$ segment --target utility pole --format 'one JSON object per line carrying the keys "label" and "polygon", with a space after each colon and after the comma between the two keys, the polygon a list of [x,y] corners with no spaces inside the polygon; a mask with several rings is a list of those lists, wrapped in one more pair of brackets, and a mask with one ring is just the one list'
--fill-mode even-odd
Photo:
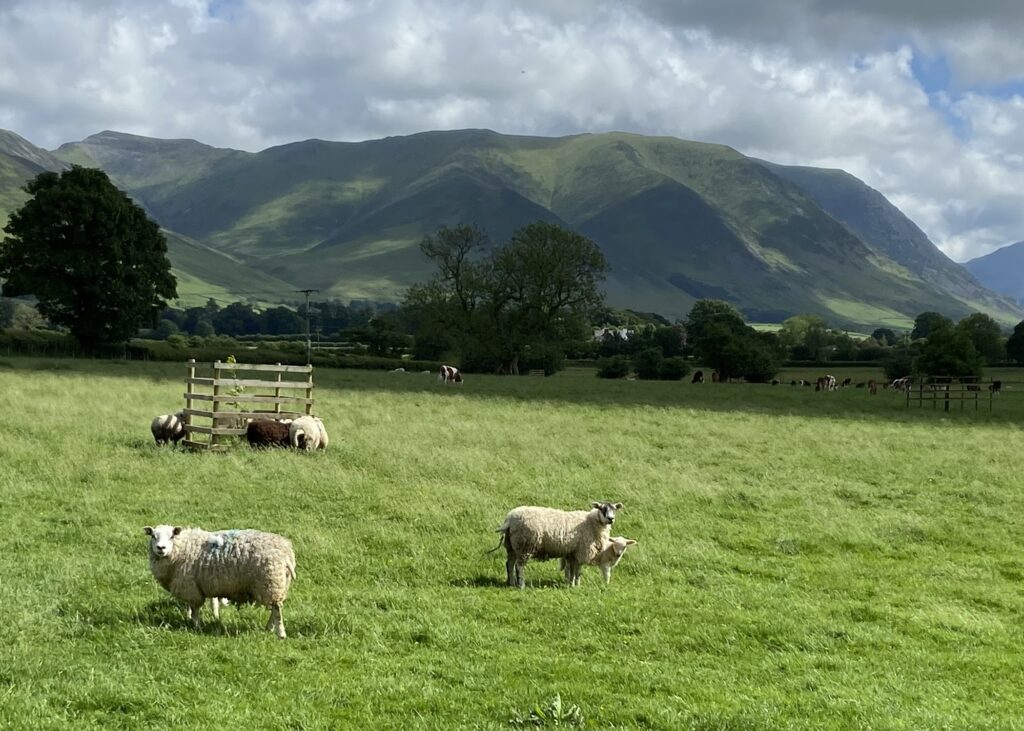
{"label": "utility pole", "polygon": [[311,293],[319,293],[319,289],[303,289],[296,291],[305,295],[305,329],[306,341],[307,365],[311,364],[311,347],[310,324],[310,319],[309,298]]}

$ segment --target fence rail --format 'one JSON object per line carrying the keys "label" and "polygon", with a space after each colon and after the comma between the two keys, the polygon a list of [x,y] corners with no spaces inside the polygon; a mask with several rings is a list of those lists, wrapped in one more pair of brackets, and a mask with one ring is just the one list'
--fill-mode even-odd
{"label": "fence rail", "polygon": [[989,411],[993,409],[994,397],[1002,392],[1003,381],[982,382],[978,379],[957,379],[945,377],[926,377],[906,387],[906,402],[908,409],[914,401],[920,409],[927,403],[931,403],[933,409],[937,409],[941,402],[944,412],[949,412],[952,405],[958,404],[961,411],[972,404],[975,411],[979,410],[981,404],[987,404]]}

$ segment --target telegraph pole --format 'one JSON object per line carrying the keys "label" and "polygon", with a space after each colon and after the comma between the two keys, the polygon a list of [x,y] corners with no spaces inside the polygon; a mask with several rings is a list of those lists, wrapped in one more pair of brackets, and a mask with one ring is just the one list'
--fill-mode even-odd
{"label": "telegraph pole", "polygon": [[310,319],[309,298],[311,293],[319,293],[319,289],[303,289],[296,291],[305,295],[305,326],[307,361],[308,366],[311,362],[311,347],[310,324]]}

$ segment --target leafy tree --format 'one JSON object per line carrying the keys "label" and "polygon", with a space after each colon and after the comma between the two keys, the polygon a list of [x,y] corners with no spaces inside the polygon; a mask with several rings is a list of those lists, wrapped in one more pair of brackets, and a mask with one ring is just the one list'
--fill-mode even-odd
{"label": "leafy tree", "polygon": [[899,338],[894,331],[888,328],[878,328],[873,331],[871,336],[879,343],[884,346],[893,346],[899,343]]}
{"label": "leafy tree", "polygon": [[685,334],[685,329],[680,325],[671,325],[669,326],[659,326],[655,328],[652,334],[652,341],[660,350],[663,356],[669,358],[682,355],[684,350]]}
{"label": "leafy tree", "polygon": [[928,337],[933,330],[938,327],[947,325],[952,326],[953,324],[952,320],[934,311],[927,311],[918,315],[915,320],[914,327],[911,333],[911,339],[916,340]]}
{"label": "leafy tree", "polygon": [[891,381],[908,376],[914,371],[914,365],[913,358],[907,351],[901,350],[897,352],[892,352],[888,358],[883,362],[883,370],[886,378]]}
{"label": "leafy tree", "polygon": [[684,358],[679,356],[674,356],[662,359],[659,369],[659,377],[663,380],[680,380],[684,378],[689,374],[690,370],[689,366]]}
{"label": "leafy tree", "polygon": [[234,302],[216,313],[213,317],[213,325],[218,333],[235,336],[242,335],[251,335],[260,333],[260,317],[249,304],[241,302]]}
{"label": "leafy tree", "polygon": [[180,333],[180,330],[173,320],[165,318],[160,320],[154,332],[154,336],[158,339],[166,339],[173,335]]}
{"label": "leafy tree", "polygon": [[600,358],[597,363],[597,374],[598,378],[613,379],[625,378],[629,372],[629,364],[626,358],[620,355],[616,355],[608,358]]}
{"label": "leafy tree", "polygon": [[700,347],[698,343],[707,342],[723,332],[735,332],[742,331],[746,326],[741,314],[731,305],[723,301],[710,299],[700,299],[693,305],[685,323],[686,332],[688,341],[694,344],[700,356]]}
{"label": "leafy tree", "polygon": [[305,330],[305,319],[299,316],[295,311],[283,306],[266,309],[259,318],[260,333],[273,335],[304,334]]}
{"label": "leafy tree", "polygon": [[1016,325],[1012,334],[1008,340],[1005,347],[1006,351],[1008,357],[1014,360],[1019,364],[1024,365],[1024,321]]}
{"label": "leafy tree", "polygon": [[212,324],[207,320],[199,320],[194,329],[194,334],[201,337],[209,337],[214,335],[216,331]]}
{"label": "leafy tree", "polygon": [[535,222],[515,232],[509,242],[487,253],[487,235],[479,228],[463,225],[442,229],[421,243],[421,249],[439,268],[430,282],[410,288],[403,305],[419,325],[415,335],[461,355],[462,365],[468,370],[488,369],[507,374],[519,373],[519,361],[530,348],[535,352],[564,350],[567,342],[581,337],[588,326],[590,316],[603,302],[597,287],[609,266],[596,244],[581,235],[546,222]]}
{"label": "leafy tree", "polygon": [[1002,361],[1005,355],[1004,340],[1001,328],[994,319],[984,313],[973,313],[959,322],[955,328],[967,335],[976,349],[984,358],[988,366]]}
{"label": "leafy tree", "polygon": [[778,370],[777,348],[781,347],[777,338],[769,333],[760,333],[745,324],[739,312],[726,303],[714,300],[699,300],[691,310],[686,323],[688,338],[693,345],[698,357],[704,365],[718,370],[722,378],[742,377],[751,382],[764,382],[770,380]]}
{"label": "leafy tree", "polygon": [[45,327],[46,323],[43,317],[39,314],[38,310],[29,303],[12,299],[0,298],[0,329],[35,329]]}
{"label": "leafy tree", "polygon": [[59,174],[45,171],[28,183],[25,189],[32,197],[11,215],[0,251],[0,277],[6,280],[2,288],[5,295],[34,294],[39,299],[38,311],[54,324],[66,326],[83,347],[124,342],[145,325],[153,326],[167,300],[176,297],[176,282],[170,271],[166,242],[156,223],[149,219],[144,211],[113,185],[105,173],[99,170],[75,166]]}
{"label": "leafy tree", "polygon": [[914,359],[914,371],[923,374],[948,377],[981,376],[984,364],[984,358],[977,350],[966,332],[946,323],[939,323],[931,330],[921,354]]}

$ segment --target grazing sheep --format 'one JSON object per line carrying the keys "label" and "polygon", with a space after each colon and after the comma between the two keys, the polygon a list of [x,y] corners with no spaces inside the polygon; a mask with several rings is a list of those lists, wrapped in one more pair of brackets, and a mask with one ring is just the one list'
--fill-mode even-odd
{"label": "grazing sheep", "polygon": [[608,537],[617,512],[623,504],[593,502],[591,511],[566,511],[545,507],[521,506],[510,511],[497,531],[504,535],[495,550],[504,545],[507,552],[507,584],[522,589],[525,585],[524,568],[529,559],[544,560],[556,558],[564,559],[566,576],[571,586],[577,584],[581,565],[593,562]]}
{"label": "grazing sheep", "polygon": [[290,425],[269,419],[258,419],[249,423],[246,428],[246,438],[251,448],[263,448],[277,446],[285,447],[289,446],[289,431]]}
{"label": "grazing sheep", "polygon": [[183,412],[181,411],[174,414],[166,414],[155,417],[151,423],[151,431],[158,446],[170,442],[176,444],[186,436],[185,427],[185,417]]}
{"label": "grazing sheep", "polygon": [[[628,547],[636,544],[637,541],[620,536],[616,536],[605,540],[600,551],[589,564],[600,566],[606,584],[610,583],[611,570],[617,564]],[[574,585],[567,569],[567,562],[563,557],[560,561],[560,570],[565,571],[567,581]],[[579,577],[578,572],[575,578],[575,585],[579,584]]]}
{"label": "grazing sheep", "polygon": [[150,537],[149,563],[152,574],[159,584],[177,599],[185,604],[194,627],[199,628],[202,605],[207,598],[226,599],[237,604],[256,603],[268,607],[271,613],[267,628],[283,639],[286,635],[281,609],[296,571],[296,562],[291,542],[280,535],[253,530],[233,530],[210,532],[201,529],[161,525],[154,527],[146,526],[143,531]]}
{"label": "grazing sheep", "polygon": [[289,442],[292,448],[313,451],[317,449],[326,449],[328,445],[328,436],[321,418],[310,416],[301,416],[289,425]]}

